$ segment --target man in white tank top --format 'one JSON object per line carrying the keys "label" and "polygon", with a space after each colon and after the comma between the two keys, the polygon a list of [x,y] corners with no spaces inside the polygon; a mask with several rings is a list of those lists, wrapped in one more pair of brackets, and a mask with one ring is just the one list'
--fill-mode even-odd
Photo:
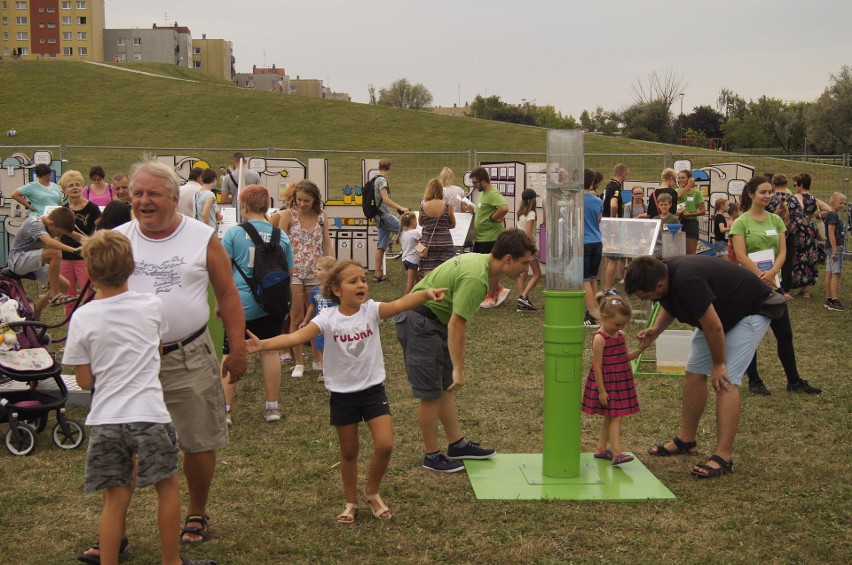
{"label": "man in white tank top", "polygon": [[[182,537],[183,542],[203,542],[210,536],[205,507],[216,464],[216,450],[226,446],[228,439],[221,375],[229,375],[234,383],[246,371],[245,323],[242,305],[234,283],[229,258],[212,228],[178,213],[179,178],[171,168],[156,162],[138,164],[131,176],[131,203],[136,220],[115,228],[131,241],[137,269],[128,281],[131,291],[155,293],[164,302],[169,330],[163,339],[163,354],[160,376],[165,400],[178,434],[180,448],[185,452],[184,467],[189,493],[187,517]],[[209,310],[207,288],[212,283],[231,348],[221,372],[207,328]]]}

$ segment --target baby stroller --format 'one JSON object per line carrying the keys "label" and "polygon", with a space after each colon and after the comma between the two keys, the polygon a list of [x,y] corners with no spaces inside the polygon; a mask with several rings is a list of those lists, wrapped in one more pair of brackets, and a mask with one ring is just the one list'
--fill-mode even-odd
{"label": "baby stroller", "polygon": [[[32,307],[21,286],[16,281],[0,276],[0,293],[17,302],[17,316],[25,319],[18,321],[13,321],[0,325],[4,339],[0,352],[0,384],[12,381],[27,384],[24,388],[9,389],[8,386],[0,388],[0,423],[8,422],[10,426],[4,441],[7,450],[14,455],[31,455],[37,444],[37,434],[46,428],[50,411],[56,411],[57,424],[52,428],[52,439],[57,446],[63,449],[75,449],[84,442],[84,430],[80,423],[65,417],[65,406],[69,393],[61,374],[62,366],[49,351],[50,337],[47,333],[49,325],[33,320]],[[39,390],[39,383],[52,380],[57,390]]]}
{"label": "baby stroller", "polygon": [[[50,411],[56,411],[57,424],[52,429],[52,441],[62,449],[75,449],[84,442],[84,429],[80,423],[65,416],[65,406],[69,393],[61,374],[62,366],[46,348],[50,338],[46,333],[47,325],[40,322],[23,321],[4,324],[16,334],[21,349],[0,351],[0,381],[15,381],[28,384],[24,390],[14,390],[0,389],[0,423],[8,422],[10,426],[4,441],[7,450],[14,455],[29,455],[34,452],[37,442],[37,434],[46,428]],[[57,390],[38,389],[40,383],[52,379]]]}

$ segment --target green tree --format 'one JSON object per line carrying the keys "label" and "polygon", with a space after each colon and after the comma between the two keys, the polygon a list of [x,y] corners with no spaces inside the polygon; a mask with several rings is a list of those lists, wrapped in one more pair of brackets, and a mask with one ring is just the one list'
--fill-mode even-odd
{"label": "green tree", "polygon": [[813,144],[817,151],[823,153],[844,153],[852,151],[852,66],[843,66],[839,74],[831,76],[831,84],[826,88],[821,96],[811,105],[806,114],[808,142]]}
{"label": "green tree", "polygon": [[674,142],[675,134],[673,123],[673,117],[665,100],[659,99],[648,102],[637,102],[622,111],[620,115],[621,121],[624,125],[625,135],[631,138],[668,143]]}
{"label": "green tree", "polygon": [[580,116],[580,124],[583,129],[590,131],[594,131],[594,125],[591,116],[588,111],[584,109]]}
{"label": "green tree", "polygon": [[743,118],[729,118],[723,127],[723,131],[725,135],[725,142],[728,149],[762,148],[768,146],[769,141],[763,126],[759,118],[753,115],[748,115]]}
{"label": "green tree", "polygon": [[394,82],[387,88],[380,88],[377,103],[381,105],[410,109],[421,109],[430,107],[433,100],[433,96],[426,87],[421,84],[411,84],[407,79],[403,78]]}

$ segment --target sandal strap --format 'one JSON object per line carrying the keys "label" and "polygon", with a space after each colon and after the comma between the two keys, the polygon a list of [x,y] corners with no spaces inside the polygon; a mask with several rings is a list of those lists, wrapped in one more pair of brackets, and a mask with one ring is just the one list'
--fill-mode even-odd
{"label": "sandal strap", "polygon": [[723,469],[730,469],[733,464],[733,460],[727,461],[722,458],[718,454],[714,454],[709,457],[709,461],[712,461],[716,463]]}
{"label": "sandal strap", "polygon": [[696,441],[687,442],[683,440],[676,435],[672,440],[679,449],[685,452],[687,452],[698,446]]}

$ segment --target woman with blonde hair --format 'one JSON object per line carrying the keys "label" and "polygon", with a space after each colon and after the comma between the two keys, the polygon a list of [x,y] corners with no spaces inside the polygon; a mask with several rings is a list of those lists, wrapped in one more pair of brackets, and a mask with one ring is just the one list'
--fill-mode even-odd
{"label": "woman with blonde hair", "polygon": [[450,231],[456,224],[453,208],[446,203],[440,181],[433,178],[428,182],[420,208],[419,217],[419,223],[422,228],[420,243],[428,247],[427,255],[420,258],[420,271],[425,276],[446,260],[454,256],[455,252]]}
{"label": "woman with blonde hair", "polygon": [[464,190],[455,184],[455,176],[453,171],[449,167],[444,167],[438,176],[438,180],[443,191],[443,199],[446,204],[452,208],[453,212],[457,213],[462,211],[468,212],[473,211],[463,204],[461,199],[465,196]]}

